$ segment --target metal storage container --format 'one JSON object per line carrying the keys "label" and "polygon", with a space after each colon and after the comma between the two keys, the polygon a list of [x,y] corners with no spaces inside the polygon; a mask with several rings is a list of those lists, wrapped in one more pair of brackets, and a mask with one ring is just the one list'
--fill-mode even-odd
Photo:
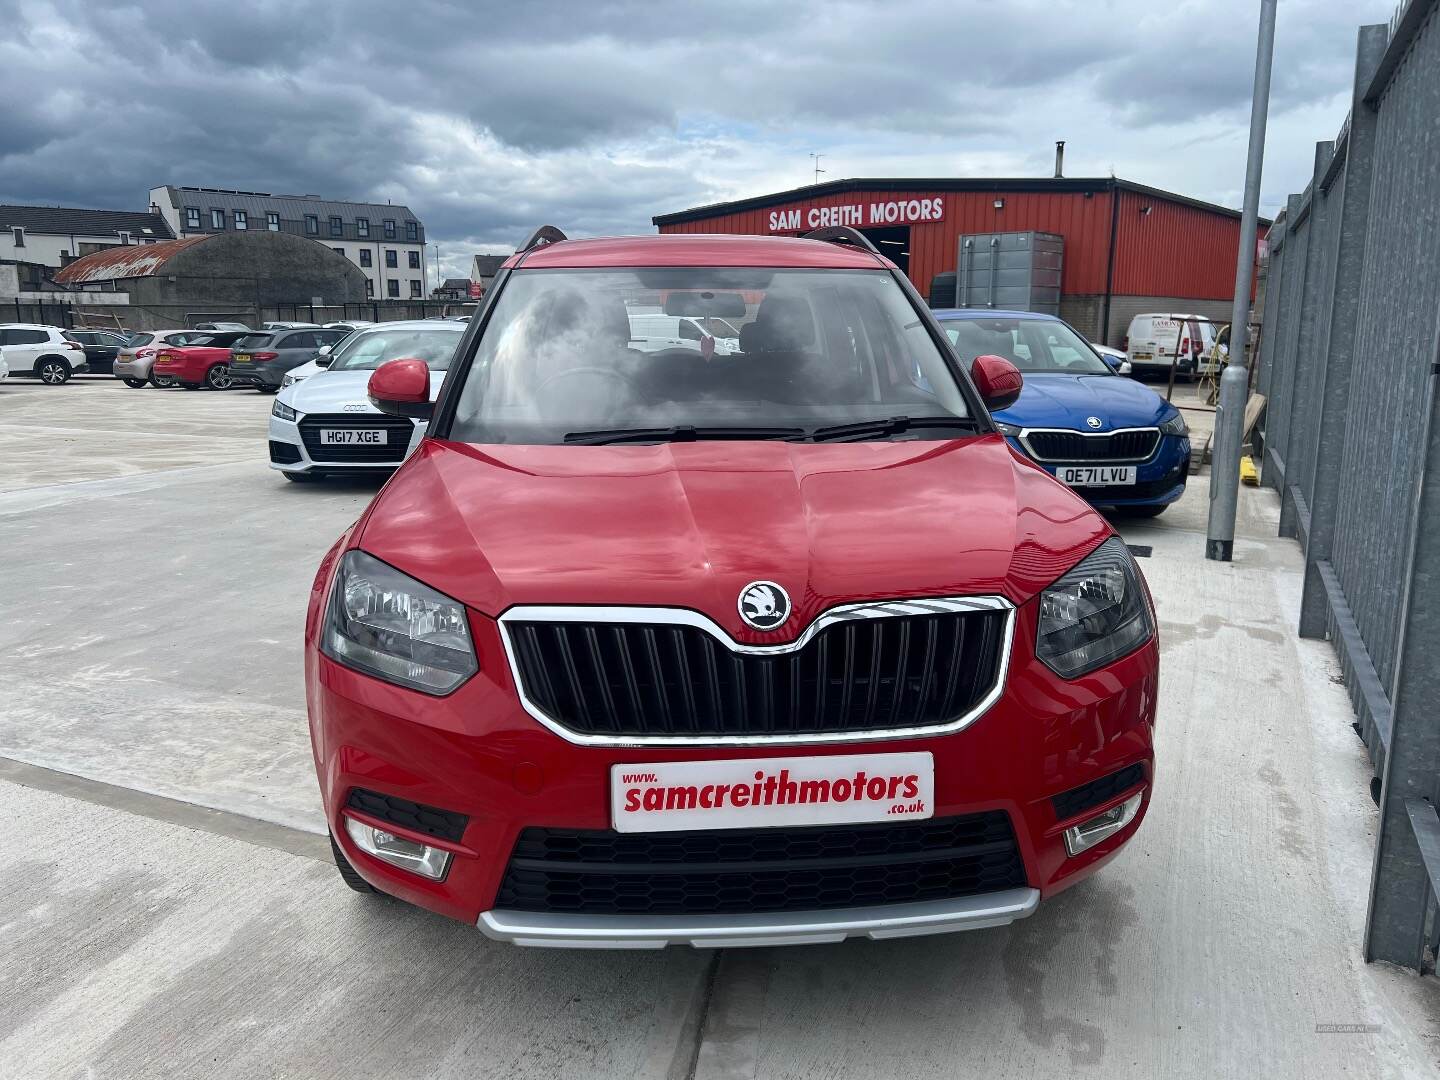
{"label": "metal storage container", "polygon": [[987,308],[1030,311],[1059,315],[1064,239],[1060,235],[1035,231],[964,234],[959,239],[956,279],[956,306],[962,308]]}

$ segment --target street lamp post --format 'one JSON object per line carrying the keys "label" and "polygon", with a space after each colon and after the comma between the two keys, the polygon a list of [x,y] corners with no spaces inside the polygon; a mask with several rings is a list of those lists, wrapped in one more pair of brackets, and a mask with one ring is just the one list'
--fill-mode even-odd
{"label": "street lamp post", "polygon": [[1258,209],[1269,98],[1277,0],[1261,0],[1247,165],[1230,334],[1229,361],[1221,377],[1213,446],[1206,552],[1207,559],[1222,561],[1232,560],[1239,487],[1239,472],[1243,435],[1243,422],[1250,377],[1246,361],[1247,334],[1257,232]]}

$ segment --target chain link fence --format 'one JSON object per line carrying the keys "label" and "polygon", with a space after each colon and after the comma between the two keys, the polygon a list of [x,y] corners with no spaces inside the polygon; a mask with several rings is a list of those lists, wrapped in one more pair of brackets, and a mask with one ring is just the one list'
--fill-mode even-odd
{"label": "chain link fence", "polygon": [[1433,423],[1435,378],[1440,364],[1440,85],[1440,0],[1407,0],[1390,24],[1360,28],[1350,115],[1334,140],[1317,143],[1311,183],[1291,197],[1269,233],[1269,260],[1257,389],[1266,396],[1261,478],[1281,496],[1280,533],[1295,537],[1306,551],[1300,635],[1333,641],[1356,713],[1356,727],[1374,760],[1381,817],[1366,934],[1366,957],[1426,968],[1425,946],[1437,943],[1434,873],[1440,871],[1440,711],[1440,426]]}

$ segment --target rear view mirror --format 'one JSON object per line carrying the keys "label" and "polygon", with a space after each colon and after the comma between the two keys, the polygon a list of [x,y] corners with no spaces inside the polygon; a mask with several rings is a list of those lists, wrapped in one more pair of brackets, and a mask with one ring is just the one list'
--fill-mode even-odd
{"label": "rear view mirror", "polygon": [[430,372],[424,361],[412,358],[390,360],[375,370],[369,378],[367,391],[370,402],[381,412],[390,415],[414,418],[428,418],[432,412],[430,397]]}
{"label": "rear view mirror", "polygon": [[1014,404],[1023,389],[1023,378],[1020,372],[1010,361],[995,355],[980,355],[975,358],[971,366],[971,377],[986,406],[993,411],[1001,410]]}
{"label": "rear view mirror", "polygon": [[743,296],[737,292],[687,291],[668,293],[664,303],[664,312],[667,316],[741,318],[747,314],[747,308]]}

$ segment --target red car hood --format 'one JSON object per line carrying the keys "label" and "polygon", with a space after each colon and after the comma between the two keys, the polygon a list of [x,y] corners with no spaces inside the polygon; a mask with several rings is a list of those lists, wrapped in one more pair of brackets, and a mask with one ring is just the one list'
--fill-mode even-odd
{"label": "red car hood", "polygon": [[[817,445],[769,441],[664,443],[637,447],[477,446],[428,439],[376,499],[357,546],[492,617],[517,604],[652,605],[700,609],[739,640],[776,642],[798,633],[821,611],[837,604],[877,598],[1001,594],[1021,604],[1072,566],[1111,531],[1101,517],[1042,471],[1016,458],[999,435],[944,441],[880,441]],[[741,624],[736,605],[744,584],[771,579],[790,591],[795,614],[783,631],[758,635]]]}

